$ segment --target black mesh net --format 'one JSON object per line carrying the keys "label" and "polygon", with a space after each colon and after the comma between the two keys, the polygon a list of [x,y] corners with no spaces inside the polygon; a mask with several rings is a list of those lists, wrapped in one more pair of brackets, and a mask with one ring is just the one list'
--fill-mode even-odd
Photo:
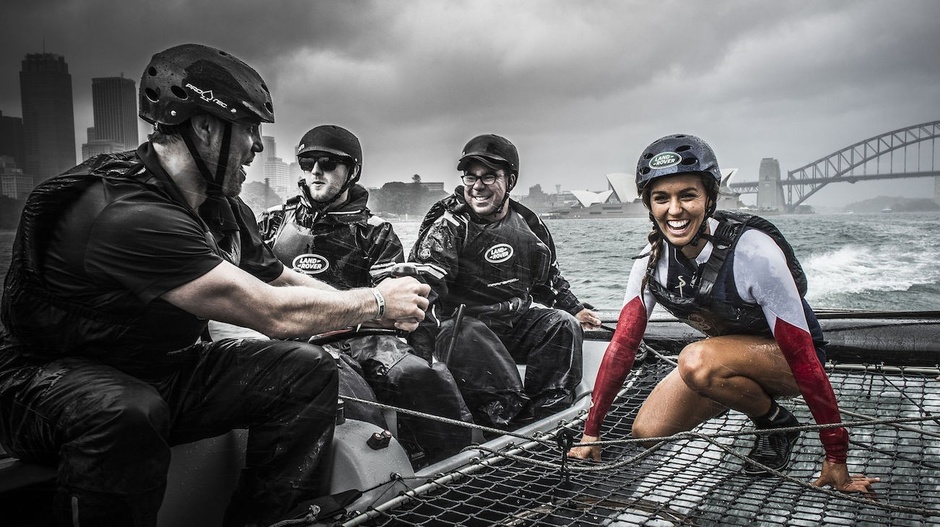
{"label": "black mesh net", "polygon": [[[698,427],[691,436],[667,442],[650,451],[631,441],[605,445],[603,464],[570,459],[563,468],[561,452],[568,451],[551,436],[522,448],[518,445],[482,459],[478,465],[460,470],[462,475],[441,475],[432,491],[413,496],[389,510],[373,509],[360,516],[347,518],[345,525],[488,525],[522,526],[541,525],[788,525],[940,525],[940,420],[923,420],[940,414],[940,383],[935,372],[886,371],[880,368],[831,368],[830,378],[850,433],[849,472],[879,477],[876,502],[811,486],[825,456],[815,428],[803,431],[794,448],[792,460],[782,476],[747,476],[742,470],[744,459],[754,442],[750,421],[737,412],[729,412]],[[636,369],[605,421],[605,438],[626,438],[638,408],[652,388],[674,366],[660,359]],[[805,426],[815,423],[802,400],[783,402]],[[584,424],[579,421],[568,424],[577,439]],[[428,481],[405,482],[415,489]],[[874,419],[878,424],[861,424]]]}

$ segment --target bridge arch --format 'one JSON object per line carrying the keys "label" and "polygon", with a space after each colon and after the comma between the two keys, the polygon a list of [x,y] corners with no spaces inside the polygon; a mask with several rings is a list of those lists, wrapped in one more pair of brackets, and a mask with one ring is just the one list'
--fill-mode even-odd
{"label": "bridge arch", "polygon": [[[864,140],[796,169],[788,171],[787,176],[780,184],[787,187],[786,209],[790,212],[827,184],[839,182],[854,182],[866,180],[940,176],[937,166],[937,141],[940,136],[940,121],[932,121],[895,130]],[[923,153],[920,147],[930,142],[929,167],[922,167]],[[916,167],[908,167],[908,161],[913,158],[908,153],[908,149],[916,145]],[[895,162],[894,154],[902,150],[902,159],[899,168]],[[880,162],[887,159],[888,171],[880,168]]]}

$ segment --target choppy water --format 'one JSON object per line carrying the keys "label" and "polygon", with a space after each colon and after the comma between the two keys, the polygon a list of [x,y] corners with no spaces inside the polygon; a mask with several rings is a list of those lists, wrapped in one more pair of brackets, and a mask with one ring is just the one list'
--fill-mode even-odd
{"label": "choppy water", "polygon": [[[767,218],[777,225],[791,243],[807,274],[809,282],[808,300],[816,308],[836,309],[907,310],[940,310],[940,243],[936,240],[940,230],[940,213],[885,213],[881,214],[829,214],[772,216]],[[556,243],[562,270],[575,292],[582,300],[604,309],[619,309],[632,264],[631,258],[643,248],[650,225],[646,218],[547,220]],[[6,275],[14,232],[0,230],[0,272]],[[416,237],[419,222],[395,222],[396,230],[408,252]]]}
{"label": "choppy water", "polygon": [[[814,308],[836,309],[905,310],[940,310],[940,213],[885,213],[881,214],[828,214],[768,216],[791,243],[807,274],[809,283],[807,299]],[[645,245],[651,222],[645,218],[617,218],[619,219],[548,220],[547,224],[555,240],[562,271],[579,298],[600,308],[620,309],[633,258]],[[396,230],[407,250],[416,238],[418,222],[396,223]]]}

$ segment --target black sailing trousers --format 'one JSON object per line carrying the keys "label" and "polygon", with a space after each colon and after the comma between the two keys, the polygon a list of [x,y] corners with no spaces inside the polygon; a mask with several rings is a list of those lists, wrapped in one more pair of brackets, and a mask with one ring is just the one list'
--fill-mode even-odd
{"label": "black sailing trousers", "polygon": [[337,396],[337,377],[334,359],[320,347],[305,343],[273,340],[226,339],[210,343],[199,343],[179,353],[186,358],[168,371],[145,381],[86,357],[67,357],[36,365],[19,357],[12,345],[0,352],[0,443],[17,458],[59,467],[55,514],[60,525],[155,526],[165,488],[171,446],[215,436],[240,427],[249,429],[245,467],[226,515],[226,525],[265,524],[275,521],[298,502],[317,496],[320,490],[318,465],[333,436]]}
{"label": "black sailing trousers", "polygon": [[[582,377],[582,354],[583,330],[575,317],[561,310],[534,306],[518,314],[506,316],[499,319],[464,316],[453,346],[455,319],[448,319],[441,324],[434,348],[435,357],[447,364],[476,422],[500,428],[510,427],[512,422],[522,424],[528,420],[544,417],[570,406]],[[517,364],[526,364],[525,379],[521,378]]]}

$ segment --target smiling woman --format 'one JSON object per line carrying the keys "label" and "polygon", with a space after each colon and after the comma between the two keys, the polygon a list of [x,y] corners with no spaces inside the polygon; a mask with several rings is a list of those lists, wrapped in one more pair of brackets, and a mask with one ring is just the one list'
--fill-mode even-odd
{"label": "smiling woman", "polygon": [[[582,443],[597,443],[606,413],[632,367],[654,307],[659,304],[677,318],[709,337],[683,347],[676,368],[658,384],[641,406],[632,427],[632,437],[640,439],[663,437],[690,430],[730,409],[747,415],[757,428],[770,432],[757,437],[748,457],[757,466],[745,466],[746,473],[759,476],[787,468],[798,433],[785,430],[800,425],[793,415],[776,400],[802,394],[819,425],[838,425],[841,420],[835,396],[822,365],[825,360],[824,341],[819,321],[804,298],[806,278],[790,247],[773,226],[761,218],[715,210],[721,176],[716,155],[709,145],[693,135],[675,134],[650,143],[638,160],[636,176],[637,191],[650,211],[654,223],[646,252],[634,264],[617,327],[600,367]],[[848,432],[842,427],[828,427],[818,433],[827,453],[817,485],[830,485],[840,491],[869,493],[876,478],[850,477],[847,467]],[[574,457],[600,460],[600,447],[590,445],[571,449]]]}

